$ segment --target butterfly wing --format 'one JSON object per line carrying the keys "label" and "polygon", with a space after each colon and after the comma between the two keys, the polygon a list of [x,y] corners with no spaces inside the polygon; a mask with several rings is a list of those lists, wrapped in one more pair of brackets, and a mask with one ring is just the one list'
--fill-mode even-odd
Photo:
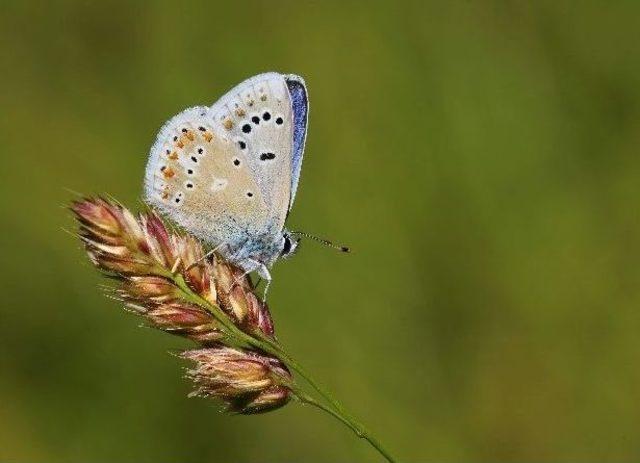
{"label": "butterfly wing", "polygon": [[214,244],[221,243],[238,231],[253,226],[259,227],[266,222],[268,213],[265,201],[245,158],[230,137],[219,131],[207,116],[207,108],[198,107],[186,110],[169,121],[161,131],[153,150],[147,168],[145,185],[146,199],[181,226],[203,239]]}
{"label": "butterfly wing", "polygon": [[[225,243],[233,245],[241,241],[264,240],[265,236],[280,240],[284,222],[295,192],[301,164],[304,135],[300,139],[300,125],[286,77],[276,73],[268,73],[253,77],[235,87],[210,108],[202,107],[191,108],[174,117],[161,130],[151,151],[145,178],[145,191],[147,199],[181,226],[213,245]],[[306,108],[304,114],[304,132],[306,132]]]}
{"label": "butterfly wing", "polygon": [[293,143],[292,164],[291,195],[289,209],[292,207],[296,192],[301,170],[305,144],[308,120],[308,101],[306,87],[304,81],[301,77],[294,75],[290,75],[285,77],[287,85],[291,98],[292,105]]}

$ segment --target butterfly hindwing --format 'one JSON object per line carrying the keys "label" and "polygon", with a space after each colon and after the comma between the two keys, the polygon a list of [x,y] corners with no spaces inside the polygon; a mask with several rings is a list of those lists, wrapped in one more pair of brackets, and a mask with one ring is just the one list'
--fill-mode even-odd
{"label": "butterfly hindwing", "polygon": [[166,214],[181,226],[207,241],[214,242],[221,241],[236,229],[262,225],[268,219],[264,199],[244,155],[229,138],[219,131],[203,113],[203,108],[193,108],[174,117],[161,131],[153,150],[147,168],[145,189],[147,200]]}

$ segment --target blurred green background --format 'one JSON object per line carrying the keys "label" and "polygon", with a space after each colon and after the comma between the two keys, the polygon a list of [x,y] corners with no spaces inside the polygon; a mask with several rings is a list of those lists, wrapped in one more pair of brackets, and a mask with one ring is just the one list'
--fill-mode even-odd
{"label": "blurred green background", "polygon": [[68,190],[111,194],[134,208],[138,207],[147,152],[161,123],[187,106],[213,103],[224,91],[253,74],[270,70],[303,74],[308,84],[311,102],[310,126],[302,181],[289,225],[348,243],[356,252],[346,257],[307,242],[293,260],[276,265],[270,300],[280,339],[405,462],[636,461],[640,458],[640,214],[640,3],[635,0],[608,2],[573,1],[245,2],[2,2],[0,15],[2,176],[0,201],[2,298],[0,316],[0,460],[27,462],[378,462],[378,455],[330,417],[296,404],[263,416],[231,417],[220,414],[214,402],[185,398],[190,386],[182,377],[182,363],[166,352],[189,344],[169,335],[138,327],[140,322],[100,293],[101,279],[70,234],[75,225],[64,208],[74,196]]}

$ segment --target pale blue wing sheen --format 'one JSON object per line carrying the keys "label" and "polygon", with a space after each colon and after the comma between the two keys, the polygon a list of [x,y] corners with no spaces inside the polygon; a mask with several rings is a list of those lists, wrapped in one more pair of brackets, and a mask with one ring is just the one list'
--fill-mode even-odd
{"label": "pale blue wing sheen", "polygon": [[285,78],[291,99],[293,116],[293,144],[292,161],[291,184],[291,192],[289,206],[290,211],[295,198],[301,170],[305,144],[308,119],[308,109],[309,107],[306,88],[304,81],[301,77],[294,75],[289,75]]}

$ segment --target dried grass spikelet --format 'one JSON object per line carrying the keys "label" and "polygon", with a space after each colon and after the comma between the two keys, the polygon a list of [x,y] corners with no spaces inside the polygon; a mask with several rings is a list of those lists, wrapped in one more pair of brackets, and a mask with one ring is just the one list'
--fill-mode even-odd
{"label": "dried grass spikelet", "polygon": [[221,398],[227,402],[229,411],[237,412],[246,414],[264,412],[283,405],[289,400],[290,392],[285,384],[289,382],[291,378],[290,374],[280,362],[272,358],[250,351],[243,351],[226,347],[193,350],[182,352],[181,357],[195,362],[195,368],[188,370],[187,374],[198,387],[191,395],[204,397],[213,396]]}
{"label": "dried grass spikelet", "polygon": [[121,205],[99,198],[76,201],[71,207],[80,225],[79,235],[92,262],[120,282],[117,294],[132,310],[146,318],[156,327],[188,337],[195,333],[194,340],[202,342],[206,340],[205,334],[212,330],[213,341],[217,341],[215,319],[199,306],[183,299],[172,275],[181,276],[192,291],[207,301],[218,306],[234,320],[236,324],[248,332],[256,328],[272,338],[274,330],[268,307],[253,294],[254,288],[249,278],[238,268],[217,258],[212,261],[205,259],[202,245],[192,237],[169,232],[160,217],[153,210],[136,217]]}
{"label": "dried grass spikelet", "polygon": [[92,262],[100,269],[117,281],[115,292],[117,298],[124,301],[129,310],[141,316],[153,327],[191,339],[206,348],[185,352],[182,357],[196,362],[198,366],[188,374],[196,382],[198,395],[216,396],[226,400],[229,410],[250,413],[272,409],[287,402],[289,391],[275,380],[289,377],[289,373],[273,358],[249,350],[245,351],[224,347],[235,343],[225,335],[222,324],[206,308],[182,289],[178,282],[183,281],[190,291],[206,302],[221,309],[238,328],[248,334],[259,332],[273,339],[274,329],[267,305],[256,297],[251,280],[238,268],[218,258],[206,259],[201,243],[190,236],[168,231],[161,218],[152,210],[136,216],[119,204],[100,198],[89,198],[74,202],[71,207],[79,224],[79,235]]}
{"label": "dried grass spikelet", "polygon": [[[186,374],[197,386],[192,396],[216,397],[226,402],[226,410],[246,414],[265,412],[283,406],[292,398],[322,410],[341,421],[359,437],[364,438],[391,463],[395,460],[362,424],[349,415],[339,403],[304,371],[301,366],[286,353],[275,339],[273,325],[267,306],[255,296],[252,282],[241,270],[218,258],[206,259],[202,245],[192,237],[169,231],[159,216],[153,210],[136,216],[119,204],[100,198],[89,198],[75,201],[71,207],[79,224],[79,235],[92,262],[117,282],[115,293],[130,309],[156,328],[190,339],[198,344],[198,348],[182,352],[179,356],[195,364]],[[303,378],[322,399],[316,399],[297,384],[292,377],[289,368]]]}

